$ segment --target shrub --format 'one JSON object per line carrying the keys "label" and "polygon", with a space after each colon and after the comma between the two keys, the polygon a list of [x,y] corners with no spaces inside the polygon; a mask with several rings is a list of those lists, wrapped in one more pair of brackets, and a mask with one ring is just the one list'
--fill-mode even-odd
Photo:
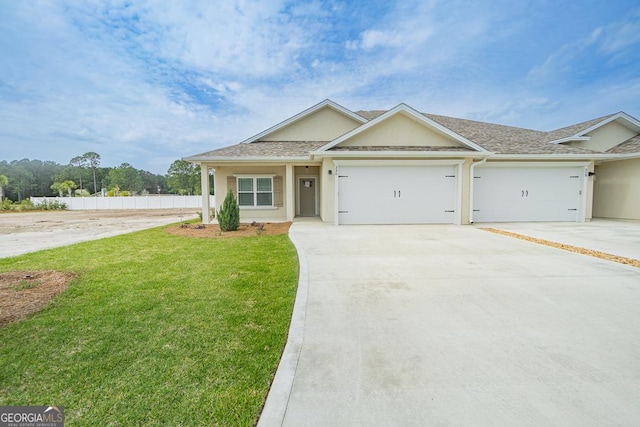
{"label": "shrub", "polygon": [[37,206],[37,209],[44,210],[65,210],[67,207],[66,203],[63,202],[58,200],[50,200],[44,199],[44,201]]}
{"label": "shrub", "polygon": [[232,190],[229,190],[221,208],[217,215],[219,226],[222,231],[234,231],[238,229],[239,225],[239,206],[234,195]]}
{"label": "shrub", "polygon": [[19,211],[25,211],[32,210],[36,209],[34,205],[31,201],[30,199],[24,199],[18,204],[17,209]]}

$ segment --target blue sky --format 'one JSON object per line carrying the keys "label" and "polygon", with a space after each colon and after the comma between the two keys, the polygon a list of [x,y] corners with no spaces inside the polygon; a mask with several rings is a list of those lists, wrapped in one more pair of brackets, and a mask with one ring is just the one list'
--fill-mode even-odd
{"label": "blue sky", "polygon": [[550,130],[622,110],[640,119],[640,6],[637,1],[460,1],[454,0],[352,1],[208,0],[72,1],[0,0],[0,160],[31,158],[67,163],[71,158],[91,150],[100,154],[104,166],[117,166],[124,162],[155,173],[165,173],[172,160],[239,142],[327,98],[351,109],[389,109],[403,101],[420,111],[545,130]]}

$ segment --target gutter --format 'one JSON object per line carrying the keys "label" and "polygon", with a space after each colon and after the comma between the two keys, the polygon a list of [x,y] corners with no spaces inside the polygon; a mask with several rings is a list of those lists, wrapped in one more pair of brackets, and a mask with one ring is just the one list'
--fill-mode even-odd
{"label": "gutter", "polygon": [[494,153],[484,152],[450,151],[433,152],[415,151],[335,151],[317,152],[318,151],[310,153],[312,158],[317,157],[321,158],[328,157],[337,159],[342,158],[358,158],[362,157],[369,158],[390,157],[401,158],[410,158],[414,157],[427,158],[439,158],[443,157],[452,158],[483,158]]}
{"label": "gutter", "polygon": [[193,156],[189,157],[185,157],[182,159],[193,163],[243,163],[247,162],[256,163],[256,162],[260,163],[264,162],[273,163],[306,162],[308,162],[312,159],[308,156],[286,157],[261,157],[257,156],[245,157],[202,157]]}

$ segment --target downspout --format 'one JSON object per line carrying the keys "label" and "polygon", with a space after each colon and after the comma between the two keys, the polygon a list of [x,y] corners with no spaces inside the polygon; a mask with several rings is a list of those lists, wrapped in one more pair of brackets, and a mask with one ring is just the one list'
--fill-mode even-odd
{"label": "downspout", "polygon": [[474,217],[473,219],[474,213],[474,173],[475,167],[485,163],[489,157],[486,157],[481,160],[477,162],[473,162],[470,167],[470,193],[469,220],[470,224],[474,224]]}

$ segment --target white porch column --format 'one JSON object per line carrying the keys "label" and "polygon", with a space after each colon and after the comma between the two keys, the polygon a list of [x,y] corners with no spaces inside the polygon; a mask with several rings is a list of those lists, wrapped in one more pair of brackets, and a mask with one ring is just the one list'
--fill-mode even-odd
{"label": "white porch column", "polygon": [[285,183],[285,199],[286,213],[287,221],[293,221],[295,214],[295,209],[294,196],[295,190],[294,167],[290,164],[286,164]]}
{"label": "white porch column", "polygon": [[202,224],[208,224],[211,222],[210,215],[210,200],[209,169],[206,164],[202,163],[201,166],[201,179],[202,201]]}

